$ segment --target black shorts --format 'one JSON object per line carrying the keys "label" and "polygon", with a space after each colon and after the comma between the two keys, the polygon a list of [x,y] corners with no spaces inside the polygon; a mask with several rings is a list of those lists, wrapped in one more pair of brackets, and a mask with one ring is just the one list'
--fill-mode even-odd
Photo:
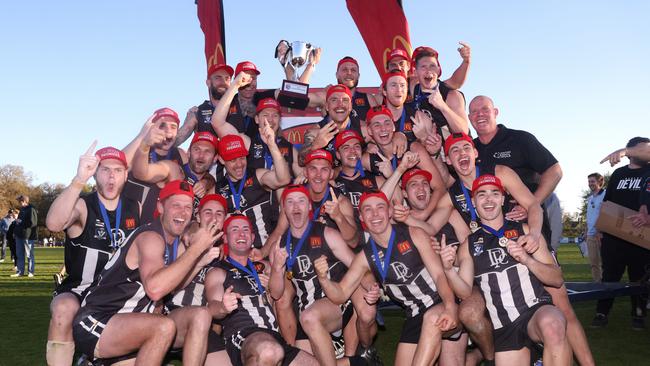
{"label": "black shorts", "polygon": [[233,366],[244,366],[241,357],[241,347],[247,336],[256,332],[264,332],[272,335],[284,349],[284,358],[282,364],[284,366],[289,365],[296,357],[301,350],[288,344],[285,341],[279,333],[271,330],[260,328],[251,328],[247,329],[241,330],[225,341],[225,348]]}
{"label": "black shorts", "polygon": [[217,333],[214,329],[211,328],[208,335],[208,342],[207,353],[212,353],[221,351],[226,350],[226,345],[225,341],[221,335]]}
{"label": "black shorts", "polygon": [[[351,305],[351,300],[349,300],[344,303],[340,305],[341,312],[342,318],[342,323],[341,332],[346,327],[353,315],[354,309]],[[299,321],[297,323],[297,327],[296,340],[308,340],[308,335],[306,334]],[[332,338],[340,338],[339,331],[332,333]]]}
{"label": "black shorts", "polygon": [[528,334],[527,327],[530,320],[537,310],[544,305],[551,305],[547,303],[540,303],[535,305],[527,311],[519,316],[515,321],[501,328],[494,330],[494,340],[495,352],[500,352],[520,350],[525,347],[532,347],[535,343],[530,338]]}
{"label": "black shorts", "polygon": [[81,303],[85,294],[79,294],[73,291],[73,288],[79,287],[79,283],[76,282],[66,281],[69,277],[68,277],[59,285],[56,287],[52,294],[53,298],[61,294],[65,293],[69,293],[73,295],[78,299],[79,303]]}
{"label": "black shorts", "polygon": [[91,359],[95,359],[95,349],[101,335],[109,320],[115,314],[101,313],[97,313],[86,311],[79,311],[73,321],[73,336],[76,350],[84,354]]}

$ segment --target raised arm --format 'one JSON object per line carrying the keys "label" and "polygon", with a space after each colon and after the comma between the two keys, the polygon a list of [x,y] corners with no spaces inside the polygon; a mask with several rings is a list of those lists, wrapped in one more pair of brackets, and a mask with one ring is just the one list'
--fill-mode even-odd
{"label": "raised arm", "polygon": [[403,174],[408,170],[416,166],[419,162],[419,158],[418,154],[408,151],[403,155],[403,156],[395,171],[388,177],[380,187],[380,190],[388,197],[392,197],[395,190],[400,181]]}
{"label": "raised arm", "polygon": [[422,260],[433,280],[446,308],[451,309],[455,309],[456,307],[454,295],[447,281],[439,256],[432,249],[430,238],[422,229],[410,227],[409,230],[414,243]]}
{"label": "raised arm", "polygon": [[[474,273],[473,262],[467,247],[468,243],[467,239],[462,242],[459,246],[446,245],[446,239],[443,234],[440,245],[441,247],[440,255],[445,274],[450,285],[454,292],[459,298],[464,299],[470,296],[472,292],[473,281]],[[459,269],[457,272],[453,265],[457,261]]]}
{"label": "raised arm", "polygon": [[339,231],[336,230],[329,227],[326,227],[324,231],[324,235],[326,243],[332,251],[335,257],[345,264],[346,267],[350,267],[355,256],[353,252],[342,237]]}
{"label": "raised arm", "polygon": [[257,169],[258,179],[262,185],[274,190],[280,188],[289,184],[291,179],[291,175],[288,164],[283,155],[277,146],[275,133],[266,120],[260,121],[262,124],[259,129],[260,135],[263,142],[267,144],[270,153],[273,161],[273,169]]}
{"label": "raised arm", "polygon": [[150,129],[154,126],[153,119],[154,115],[151,115],[146,121],[137,136],[122,150],[126,156],[127,164],[130,166],[132,163],[133,158],[135,153],[148,133]]}
{"label": "raised arm", "polygon": [[310,52],[309,59],[309,63],[305,67],[305,69],[300,77],[300,82],[308,84],[316,66],[320,61],[322,50],[321,48],[315,48],[311,54]]}
{"label": "raised arm", "polygon": [[131,168],[134,177],[145,182],[156,183],[163,181],[169,178],[171,174],[170,166],[169,163],[176,164],[172,162],[164,160],[153,164],[149,162],[149,157],[152,147],[164,140],[164,132],[157,128],[151,128],[148,134],[142,141],[138,149],[135,151]]}
{"label": "raised arm", "polygon": [[368,263],[363,252],[356,254],[356,255],[343,278],[339,283],[331,281],[328,277],[329,265],[325,256],[322,256],[314,261],[314,267],[318,277],[319,282],[329,300],[336,304],[342,304],[350,298],[352,294],[359,286],[364,276],[369,270]]}
{"label": "raised arm", "polygon": [[506,166],[500,165],[496,165],[495,170],[496,175],[500,178],[503,183],[505,188],[513,197],[517,202],[520,205],[526,209],[528,214],[528,224],[530,227],[530,234],[536,241],[541,235],[541,229],[543,222],[543,210],[537,198],[528,190],[514,170]]}
{"label": "raised arm", "polygon": [[191,135],[196,129],[198,124],[198,117],[197,119],[198,107],[193,105],[187,112],[186,117],[184,121],[182,126],[178,130],[175,141],[174,146],[179,146],[185,142]]}
{"label": "raised arm", "polygon": [[358,246],[357,227],[354,217],[354,209],[348,198],[343,195],[337,197],[333,189],[330,187],[331,200],[327,201],[323,204],[323,209],[336,224],[342,237],[351,248]]}
{"label": "raised arm", "polygon": [[227,272],[220,268],[214,268],[207,273],[205,281],[205,296],[208,303],[208,307],[211,314],[214,319],[222,319],[224,318],[233,311],[238,308],[238,300],[242,297],[237,293],[233,292],[232,286],[225,290],[223,286]]}
{"label": "raised arm", "polygon": [[441,112],[447,121],[451,132],[461,132],[469,134],[469,122],[467,119],[465,109],[465,102],[464,98],[460,92],[456,90],[450,90],[445,101],[439,91],[440,90],[435,90],[429,97],[428,99],[432,106],[441,111]]}
{"label": "raised arm", "polygon": [[221,137],[228,135],[240,135],[244,140],[247,147],[250,146],[250,138],[244,134],[239,134],[239,131],[227,121],[228,113],[232,102],[239,89],[249,84],[253,79],[245,72],[240,72],[235,78],[217,104],[211,118],[211,124],[220,139]]}
{"label": "raised arm", "polygon": [[444,81],[446,85],[453,89],[460,89],[464,84],[466,80],[470,65],[471,53],[471,49],[468,44],[463,42],[459,42],[460,46],[458,49],[458,51],[462,59],[462,63],[454,72],[450,78]]}
{"label": "raised arm", "polygon": [[559,163],[556,163],[547,169],[541,174],[539,185],[536,191],[533,193],[538,202],[543,202],[551,195],[562,178],[563,174],[561,167]]}

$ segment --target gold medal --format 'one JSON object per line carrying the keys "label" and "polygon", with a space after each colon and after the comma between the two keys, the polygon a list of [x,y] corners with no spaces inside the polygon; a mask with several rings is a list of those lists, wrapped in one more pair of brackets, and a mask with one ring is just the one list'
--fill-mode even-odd
{"label": "gold medal", "polygon": [[478,223],[475,221],[471,221],[469,224],[469,226],[472,232],[475,232],[478,228]]}
{"label": "gold medal", "polygon": [[506,247],[508,242],[508,238],[504,237],[500,237],[502,238],[499,238],[498,242],[501,247]]}
{"label": "gold medal", "polygon": [[293,273],[292,271],[288,271],[287,270],[286,275],[287,280],[292,280],[293,278]]}

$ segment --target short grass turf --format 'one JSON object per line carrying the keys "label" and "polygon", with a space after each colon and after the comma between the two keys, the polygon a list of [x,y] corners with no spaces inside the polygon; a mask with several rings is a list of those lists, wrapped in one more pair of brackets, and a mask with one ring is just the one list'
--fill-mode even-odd
{"label": "short grass turf", "polygon": [[[49,305],[53,288],[52,275],[58,271],[63,262],[63,248],[36,248],[36,259],[35,278],[10,278],[13,266],[8,260],[0,264],[0,366],[8,365],[43,365],[49,318]],[[635,331],[631,329],[629,311],[630,307],[628,298],[618,298],[610,315],[609,325],[603,329],[591,329],[589,325],[594,314],[595,302],[583,302],[574,304],[575,310],[586,331],[597,365],[646,365],[650,363],[650,331]],[[386,365],[392,364],[402,326],[403,316],[401,311],[383,311],[387,329],[379,331],[376,346]],[[590,272],[586,259],[581,256],[578,247],[568,245],[560,247],[559,258],[567,281],[590,281]]]}

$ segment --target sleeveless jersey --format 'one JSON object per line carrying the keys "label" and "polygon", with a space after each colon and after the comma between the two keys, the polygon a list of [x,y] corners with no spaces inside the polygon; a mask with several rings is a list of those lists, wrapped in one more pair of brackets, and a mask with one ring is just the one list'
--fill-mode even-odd
{"label": "sleeveless jersey", "polygon": [[[543,285],[528,268],[511,257],[506,249],[500,246],[496,236],[481,229],[469,236],[468,241],[468,250],[474,264],[474,283],[479,287],[486,301],[486,307],[490,316],[494,329],[499,329],[515,321],[520,315],[539,303],[551,304],[551,297],[545,290]],[[504,236],[513,240],[524,234],[522,224],[506,220],[504,227]]]}
{"label": "sleeveless jersey", "polygon": [[[272,169],[273,163],[271,155],[266,144],[262,140],[258,132],[253,139],[252,137],[248,157],[248,166],[252,169],[264,168],[267,169]],[[276,139],[278,147],[284,158],[287,162],[292,175],[293,175],[291,168],[293,161],[293,145],[283,137],[281,136]]]}
{"label": "sleeveless jersey", "polygon": [[[141,207],[141,214],[140,218],[143,225],[154,221],[153,214],[156,208],[158,197],[161,189],[155,184],[148,183],[137,179],[129,172],[127,180],[123,192],[123,196],[139,203]],[[183,162],[178,148],[173,147],[167,155],[160,155],[153,151],[150,152],[149,161],[150,163],[164,160],[170,160],[176,162],[179,166],[183,166]]]}
{"label": "sleeveless jersey", "polygon": [[82,302],[81,306],[94,312],[114,314],[118,313],[153,312],[155,304],[146,294],[139,272],[139,268],[130,269],[126,262],[127,253],[135,240],[140,234],[151,231],[155,232],[164,239],[164,233],[159,218],[152,223],[141,226],[127,238],[125,244],[116,251],[107,263],[98,278],[96,286],[91,288]]}
{"label": "sleeveless jersey", "polygon": [[205,277],[210,268],[211,267],[203,267],[198,273],[192,281],[184,288],[172,294],[171,298],[166,303],[166,307],[170,310],[181,307],[190,306],[203,306],[207,305],[207,301],[204,295],[204,285]]}
{"label": "sleeveless jersey", "polygon": [[[245,333],[246,330],[259,328],[266,329],[277,332],[279,330],[273,310],[268,300],[266,293],[260,294],[255,278],[237,268],[226,260],[217,262],[216,267],[223,269],[227,273],[222,287],[226,289],[232,286],[234,292],[240,294],[241,298],[238,302],[238,308],[236,309],[223,319],[220,322],[223,327],[223,331],[222,335],[226,341],[232,341],[233,344],[238,344],[242,341],[238,337],[238,332]],[[255,264],[259,274],[261,271],[258,266],[265,265],[257,261]]]}
{"label": "sleeveless jersey", "polygon": [[[338,227],[336,223],[325,211],[321,204],[322,199],[317,201],[312,200],[312,207],[314,214],[319,210],[319,214],[315,218],[315,220],[320,222],[331,228],[338,230]],[[334,192],[338,197],[345,193],[337,187],[332,187]],[[331,192],[327,198],[322,204],[329,201],[332,201]],[[327,189],[329,190],[329,186]]]}
{"label": "sleeveless jersey", "polygon": [[[278,204],[273,191],[269,191],[265,190],[257,178],[255,169],[247,168],[246,178],[240,200],[240,205],[241,213],[247,216],[254,226],[255,238],[253,244],[254,248],[261,248],[264,243],[277,224],[279,213],[278,208]],[[228,204],[228,212],[231,213],[236,210],[235,197],[232,193],[229,183],[229,179],[224,170],[224,175],[217,181],[216,188],[216,192],[227,198]],[[241,181],[231,182],[237,191]]]}
{"label": "sleeveless jersey", "polygon": [[[202,104],[198,106],[198,110],[196,115],[198,123],[195,132],[208,132],[216,136],[217,136],[216,131],[212,128],[211,119],[215,109],[215,107],[209,100],[205,100]],[[244,127],[249,127],[252,119],[243,115],[240,108],[238,98],[235,97],[231,103],[226,120],[229,123],[237,129],[239,133],[246,133],[247,129]],[[256,124],[252,120],[253,125]]]}
{"label": "sleeveless jersey", "polygon": [[365,121],[367,113],[370,109],[370,105],[367,93],[360,92],[355,90],[353,94],[352,101],[352,110],[351,115],[354,115],[354,117]]}
{"label": "sleeveless jersey", "polygon": [[[363,136],[361,129],[361,119],[358,117],[356,117],[351,113],[349,117],[348,125],[346,126],[345,130],[353,130],[357,132],[361,136]],[[334,160],[334,166],[339,166],[340,162],[336,158],[336,150],[334,145],[335,143],[336,136],[334,136],[323,149],[327,150],[332,156]],[[331,121],[329,116],[327,116],[318,123],[319,128],[321,128],[328,124]]]}
{"label": "sleeveless jersey", "polygon": [[[299,309],[301,312],[309,307],[317,300],[326,297],[319,282],[313,265],[313,261],[322,255],[326,256],[329,265],[329,278],[334,281],[339,282],[347,270],[346,266],[340,261],[335,256],[327,244],[324,234],[326,226],[319,222],[314,222],[307,238],[304,242],[291,268],[292,274],[292,282],[296,290]],[[300,239],[292,236],[291,238],[288,252],[292,255]],[[287,230],[282,236],[280,242],[280,246],[286,250],[286,240],[289,233]]]}
{"label": "sleeveless jersey", "polygon": [[[432,277],[423,263],[410,235],[408,226],[401,224],[396,224],[391,226],[395,232],[395,239],[393,248],[390,258],[390,262],[386,279],[382,284],[384,291],[392,300],[406,310],[406,318],[411,318],[423,313],[429,308],[441,301]],[[369,240],[369,234],[365,233],[366,239],[363,251],[372,273],[377,281],[381,283],[382,279],[375,260],[372,245]],[[387,249],[377,245],[377,250],[382,264],[386,253]]]}
{"label": "sleeveless jersey", "polygon": [[[411,103],[416,110],[421,110],[430,115],[437,129],[438,134],[444,138],[448,135],[448,133],[442,134],[443,129],[446,125],[448,129],[449,124],[442,112],[430,104],[427,98],[428,98],[430,93],[422,93],[419,84],[414,87],[414,99]],[[447,86],[443,81],[439,81],[438,85],[438,89],[441,94],[443,100],[446,101],[449,93],[452,89]],[[464,99],[463,93],[459,91],[459,92]]]}
{"label": "sleeveless jersey", "polygon": [[410,117],[415,116],[416,109],[414,105],[406,103],[403,107],[403,111],[400,116],[396,116],[396,121],[394,119],[395,131],[404,133],[409,143],[416,141],[418,141],[413,131],[414,124]]}
{"label": "sleeveless jersey", "polygon": [[[371,172],[373,174],[376,176],[382,175],[378,166],[379,163],[383,161],[380,157],[379,154],[375,154],[369,153],[369,160]],[[397,158],[396,155],[389,156],[383,155],[390,160],[394,171],[401,161],[401,158]],[[410,151],[410,142],[407,146],[407,151]]]}
{"label": "sleeveless jersey", "polygon": [[358,214],[358,206],[360,197],[362,193],[373,189],[379,189],[376,181],[376,177],[371,174],[371,172],[364,171],[364,176],[358,175],[353,179],[346,178],[342,172],[335,178],[335,187],[348,197],[357,214]]}
{"label": "sleeveless jersey", "polygon": [[94,192],[81,197],[86,206],[87,214],[86,222],[81,234],[74,238],[69,237],[66,230],[65,253],[65,265],[68,275],[57,289],[59,293],[68,290],[80,296],[87,289],[91,286],[106,264],[114,250],[111,246],[111,234],[116,240],[117,247],[123,245],[126,239],[140,224],[138,204],[122,195],[121,221],[119,227],[115,227],[116,211],[107,211],[108,218],[112,233],[108,233],[100,210],[98,194]]}

